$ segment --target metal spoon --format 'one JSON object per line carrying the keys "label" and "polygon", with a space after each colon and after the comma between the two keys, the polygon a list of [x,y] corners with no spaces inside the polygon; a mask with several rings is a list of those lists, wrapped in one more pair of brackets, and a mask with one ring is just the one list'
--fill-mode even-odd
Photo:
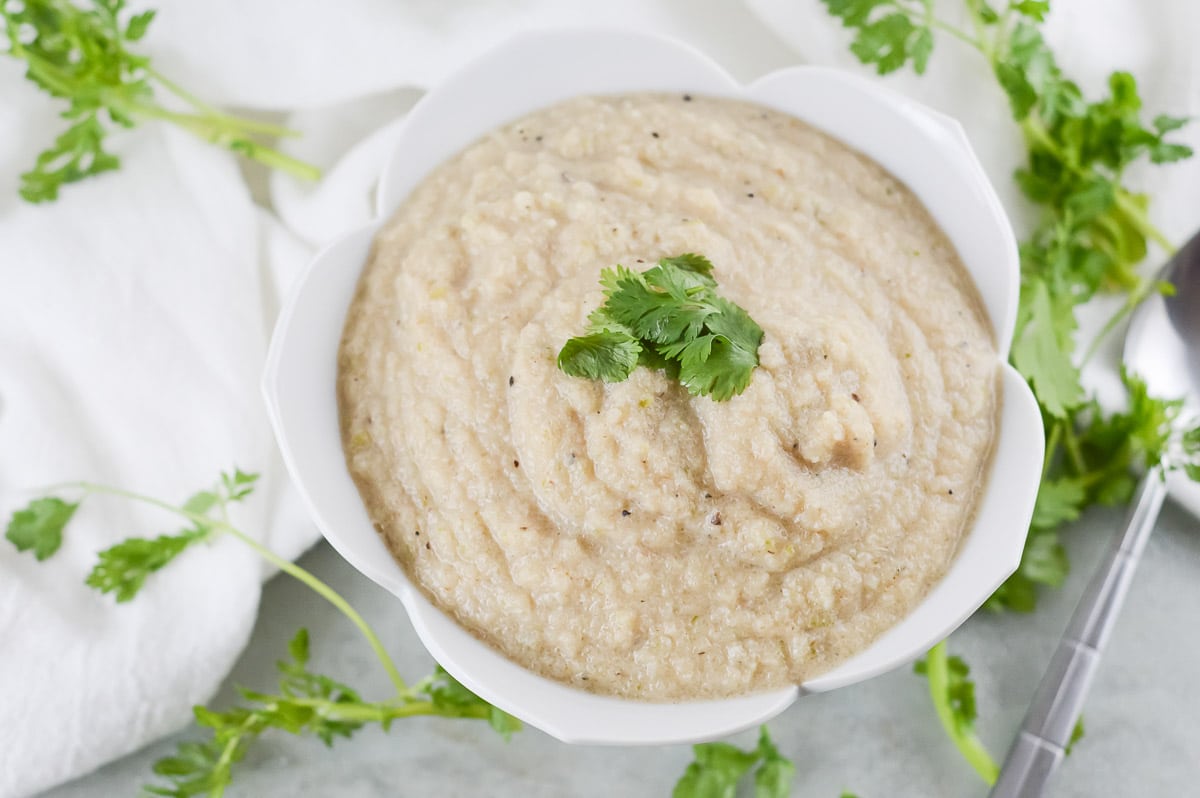
{"label": "metal spoon", "polygon": [[[1168,490],[1159,469],[1151,468],[1139,485],[1122,534],[1117,536],[1083,595],[1054,654],[992,791],[989,798],[1038,798],[1063,756],[1138,564]],[[1200,233],[1175,254],[1162,271],[1159,278],[1173,283],[1177,291],[1173,297],[1154,296],[1144,302],[1133,315],[1125,341],[1124,360],[1130,370],[1146,380],[1151,395],[1162,397],[1200,396]]]}

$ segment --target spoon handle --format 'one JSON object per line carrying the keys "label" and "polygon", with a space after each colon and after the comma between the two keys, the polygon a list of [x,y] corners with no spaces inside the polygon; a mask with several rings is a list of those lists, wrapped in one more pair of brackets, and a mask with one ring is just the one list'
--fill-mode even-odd
{"label": "spoon handle", "polygon": [[1109,636],[1115,624],[1143,550],[1157,519],[1167,491],[1159,468],[1153,468],[1141,481],[1123,533],[1116,537],[1084,593],[1051,660],[989,797],[994,798],[1037,798],[1042,795],[1047,781],[1063,758]]}

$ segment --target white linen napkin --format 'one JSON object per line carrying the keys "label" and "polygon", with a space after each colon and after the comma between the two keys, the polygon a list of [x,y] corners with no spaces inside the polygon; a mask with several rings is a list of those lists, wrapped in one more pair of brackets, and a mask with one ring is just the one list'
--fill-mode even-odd
{"label": "white linen napkin", "polygon": [[[37,495],[23,490],[71,479],[93,479],[180,501],[235,465],[265,471],[257,499],[238,511],[236,519],[286,557],[295,557],[316,538],[279,466],[257,388],[267,329],[260,265],[265,244],[261,222],[233,159],[182,133],[155,125],[123,135],[113,143],[124,161],[123,171],[70,188],[54,206],[28,206],[16,197],[17,176],[60,121],[11,64],[0,68],[0,257],[0,518]],[[0,681],[8,686],[0,706],[0,796],[22,796],[80,774],[187,723],[190,706],[211,696],[237,657],[254,623],[263,570],[256,556],[231,539],[189,553],[171,566],[170,579],[151,578],[135,601],[120,606],[82,584],[99,550],[131,535],[153,535],[180,529],[179,519],[143,511],[122,500],[91,498],[77,512],[58,554],[42,564],[0,541]],[[286,247],[287,233],[272,221],[273,249]],[[308,252],[288,253],[298,266]]]}
{"label": "white linen napkin", "polygon": [[[277,174],[270,182],[277,217],[255,208],[232,158],[178,132],[151,125],[113,139],[125,162],[122,171],[66,189],[57,205],[31,207],[16,199],[17,176],[60,126],[55,106],[24,81],[15,65],[0,59],[0,370],[0,518],[32,497],[24,489],[72,478],[91,478],[179,500],[234,464],[265,473],[258,494],[235,519],[285,556],[297,556],[316,535],[288,488],[262,411],[258,388],[262,357],[281,293],[315,246],[371,215],[370,191],[396,132],[394,121],[429,83],[519,29],[581,24],[621,25],[667,33],[698,45],[743,79],[801,60],[854,67],[841,33],[814,0],[746,0],[747,8],[719,0],[618,0],[604,4],[545,0],[467,0],[458,3],[388,0],[299,0],[282,6],[273,0],[162,0],[146,46],[161,70],[213,103],[292,111],[291,123],[305,132],[294,151],[330,170],[322,182],[311,187]],[[191,705],[209,698],[247,640],[265,570],[232,540],[190,552],[124,606],[81,585],[97,551],[126,536],[172,531],[173,520],[112,500],[89,500],[74,519],[60,554],[42,564],[0,542],[0,678],[10,689],[0,705],[0,798],[19,798],[91,770],[187,723]],[[1200,114],[1200,65],[1187,37],[1196,27],[1196,6],[1167,0],[1058,0],[1049,32],[1069,68],[1093,81],[1121,62],[1138,74],[1151,109]],[[1010,208],[1020,207],[1008,176],[1021,151],[1001,97],[974,57],[943,37],[925,78],[896,77],[891,85],[961,118]],[[1146,177],[1157,201],[1156,220],[1177,240],[1200,221],[1200,161]]]}

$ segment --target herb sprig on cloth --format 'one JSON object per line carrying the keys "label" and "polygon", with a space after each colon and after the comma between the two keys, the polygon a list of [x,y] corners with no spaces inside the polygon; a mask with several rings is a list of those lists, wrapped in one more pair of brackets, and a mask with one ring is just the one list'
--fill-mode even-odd
{"label": "herb sprig on cloth", "polygon": [[744,309],[717,294],[712,264],[704,256],[688,253],[664,259],[640,274],[620,265],[602,271],[600,279],[606,301],[589,316],[587,334],[569,339],[558,354],[557,365],[567,375],[609,382],[625,381],[638,365],[664,369],[669,377],[678,381],[693,395],[709,396],[716,401],[725,401],[745,390],[758,363],[757,351],[764,333]]}
{"label": "herb sprig on cloth", "polygon": [[237,470],[223,474],[215,485],[196,493],[178,505],[118,488],[87,482],[67,483],[53,491],[81,497],[72,503],[54,494],[36,499],[12,515],[5,537],[21,551],[31,551],[39,561],[49,558],[61,547],[64,529],[84,500],[93,495],[111,495],[149,505],[181,517],[188,525],[178,533],[149,538],[129,538],[103,551],[85,583],[103,593],[113,593],[118,603],[134,599],[149,577],[195,545],[227,535],[240,541],[276,567],[304,583],[336,607],[359,629],[390,679],[395,693],[382,701],[367,701],[353,688],[309,669],[309,636],[302,628],[289,643],[289,659],[279,662],[280,681],[276,694],[240,689],[243,704],[219,712],[200,706],[193,708],[197,724],[212,731],[208,740],[181,743],[175,754],[156,761],[154,771],[165,783],[146,786],[147,793],[173,798],[220,797],[232,781],[234,767],[258,737],[271,729],[297,735],[311,735],[330,745],[370,724],[379,724],[386,732],[395,720],[420,715],[483,720],[506,739],[522,727],[519,721],[474,695],[439,666],[432,674],[411,685],[405,681],[374,630],[339,594],[308,571],[278,555],[230,523],[227,509],[251,496],[258,476]]}
{"label": "herb sprig on cloth", "polygon": [[[155,70],[147,57],[130,49],[142,40],[154,18],[154,10],[129,16],[125,10],[125,0],[91,0],[87,5],[66,0],[16,0],[0,4],[4,33],[0,51],[24,63],[27,78],[48,94],[69,103],[61,115],[71,124],[37,158],[34,167],[21,176],[20,196],[33,203],[57,200],[61,186],[119,168],[119,158],[105,147],[107,137],[118,127],[130,128],[146,118],[173,123],[210,142],[305,179],[318,178],[319,170],[262,143],[264,139],[296,134],[284,128],[230,115],[211,107]],[[158,101],[159,92],[170,96],[170,106]]]}

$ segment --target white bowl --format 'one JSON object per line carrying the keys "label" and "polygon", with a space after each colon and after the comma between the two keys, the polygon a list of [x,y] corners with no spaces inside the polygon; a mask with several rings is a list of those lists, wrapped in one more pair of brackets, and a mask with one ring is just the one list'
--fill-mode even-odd
{"label": "white bowl", "polygon": [[[1038,485],[1043,453],[1042,424],[1036,403],[1022,378],[1005,363],[1017,309],[1019,274],[1016,245],[1008,221],[959,124],[865,79],[824,68],[798,67],[775,72],[743,87],[706,56],[678,42],[630,32],[571,30],[524,34],[488,53],[427,94],[409,114],[378,189],[378,219],[328,245],[314,258],[280,314],[268,355],[264,387],[270,417],[290,474],[324,536],[355,568],[400,598],[427,650],[453,675],[484,699],[561,740],[574,743],[653,744],[704,740],[733,733],[774,717],[803,693],[826,691],[858,682],[912,661],[964,621],[1018,565]],[[825,674],[801,685],[732,699],[675,703],[649,703],[590,694],[535,675],[474,638],[422,596],[395,562],[371,524],[343,459],[335,394],[337,352],[345,315],[376,230],[429,171],[493,128],[529,112],[577,95],[643,91],[689,92],[750,100],[785,111],[827,132],[878,161],[915,192],[951,239],[982,295],[998,342],[1004,399],[997,447],[978,515],[948,573],[919,606],[865,650]]]}

